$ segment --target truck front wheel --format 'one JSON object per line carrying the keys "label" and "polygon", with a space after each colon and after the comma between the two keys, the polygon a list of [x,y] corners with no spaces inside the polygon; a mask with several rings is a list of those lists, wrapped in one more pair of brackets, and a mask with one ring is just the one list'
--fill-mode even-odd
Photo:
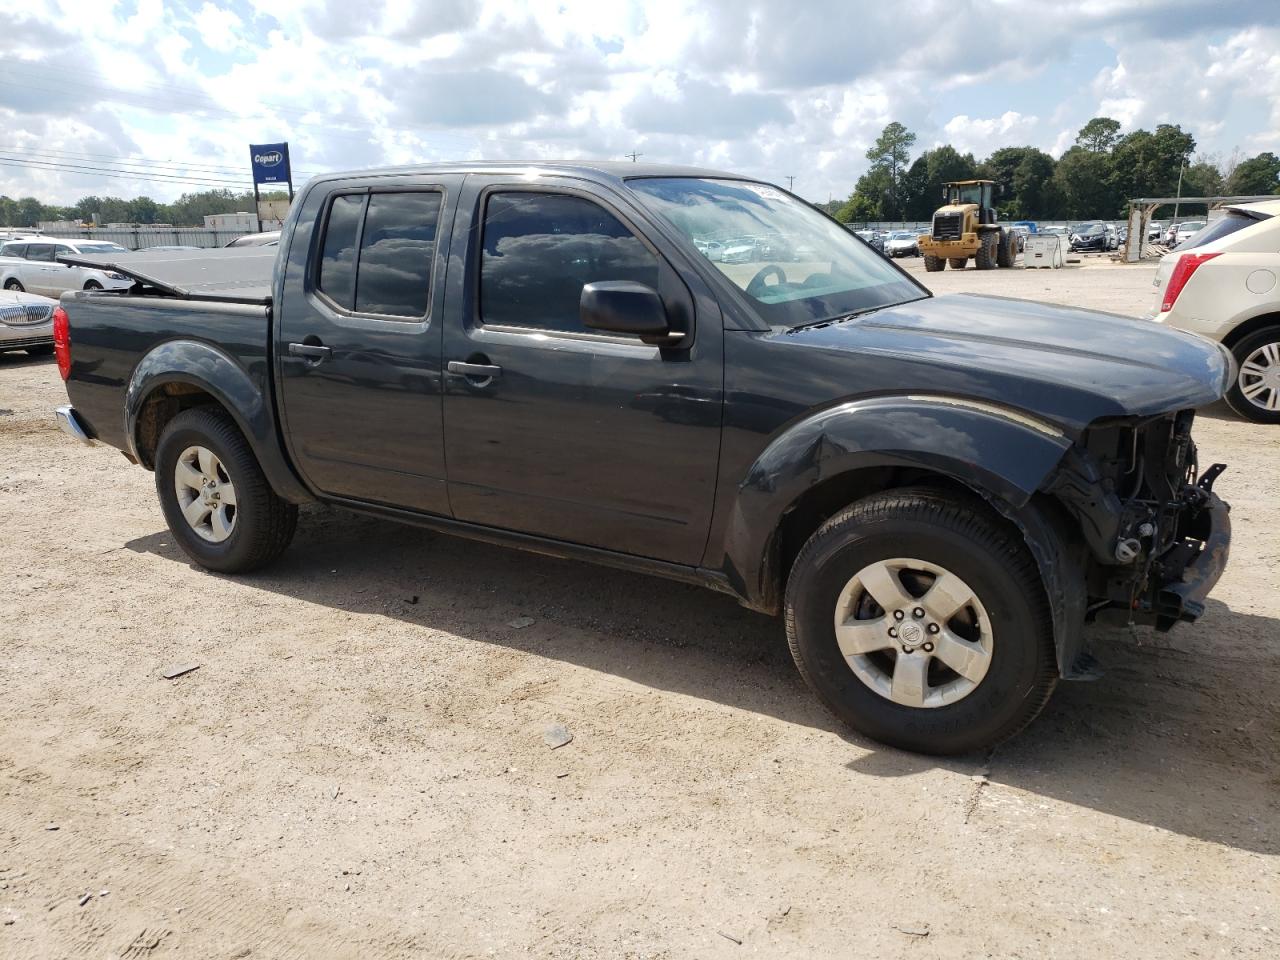
{"label": "truck front wheel", "polygon": [[200,566],[222,573],[244,573],[272,562],[289,544],[296,528],[297,507],[277,496],[266,480],[251,449],[232,419],[220,409],[198,406],[176,415],[163,431],[155,456],[155,478],[159,499],[170,530],[185,553]]}
{"label": "truck front wheel", "polygon": [[1016,533],[1009,532],[983,504],[925,488],[910,488],[866,497],[828,520],[810,537],[793,566],[786,589],[785,612],[789,646],[802,675],[823,703],[851,728],[890,746],[930,754],[958,754],[992,746],[1016,734],[1040,712],[1055,686],[1057,673],[1050,617],[1035,562]]}

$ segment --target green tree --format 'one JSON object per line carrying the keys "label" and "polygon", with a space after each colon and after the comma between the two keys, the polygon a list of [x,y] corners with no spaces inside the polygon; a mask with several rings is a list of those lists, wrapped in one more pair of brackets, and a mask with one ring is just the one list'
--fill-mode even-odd
{"label": "green tree", "polygon": [[1236,166],[1225,188],[1228,194],[1238,196],[1267,195],[1280,193],[1280,158],[1274,153],[1268,151],[1243,161]]}
{"label": "green tree", "polygon": [[1105,153],[1110,151],[1119,140],[1119,132],[1121,125],[1118,121],[1107,117],[1095,117],[1088,121],[1078,132],[1075,144],[1093,153]]}
{"label": "green tree", "polygon": [[161,207],[156,201],[149,197],[143,196],[127,201],[126,206],[129,222],[141,224],[149,224],[160,222],[159,214]]}
{"label": "green tree", "polygon": [[893,185],[889,168],[882,166],[874,166],[857,181],[853,194],[837,214],[837,218],[844,222],[897,219],[890,214],[891,196]]}
{"label": "green tree", "polygon": [[871,162],[873,171],[884,171],[887,175],[887,190],[881,206],[882,219],[899,219],[903,213],[900,198],[900,180],[910,157],[910,148],[915,144],[916,136],[898,121],[888,123],[874,144],[866,153],[866,158]]}
{"label": "green tree", "polygon": [[995,180],[1000,186],[998,206],[1002,215],[1011,219],[1039,218],[1048,216],[1047,188],[1056,166],[1053,158],[1039,149],[1029,146],[999,148],[978,166],[978,177]]}
{"label": "green tree", "polygon": [[1068,219],[1082,219],[1117,216],[1121,205],[1111,181],[1112,164],[1110,156],[1075,146],[1066,151],[1057,163],[1052,183],[1060,198],[1058,209],[1054,212]]}
{"label": "green tree", "polygon": [[1191,196],[1218,196],[1224,194],[1224,182],[1221,172],[1215,164],[1205,159],[1201,159],[1185,169],[1181,194]]}
{"label": "green tree", "polygon": [[904,214],[904,219],[929,220],[936,209],[941,203],[943,185],[948,181],[971,179],[977,175],[977,165],[972,154],[962,154],[949,144],[945,144],[931,150],[925,151],[912,166],[907,178],[913,189]]}
{"label": "green tree", "polygon": [[50,219],[47,215],[47,209],[36,197],[25,197],[17,200],[15,215],[16,225],[34,227],[42,220]]}

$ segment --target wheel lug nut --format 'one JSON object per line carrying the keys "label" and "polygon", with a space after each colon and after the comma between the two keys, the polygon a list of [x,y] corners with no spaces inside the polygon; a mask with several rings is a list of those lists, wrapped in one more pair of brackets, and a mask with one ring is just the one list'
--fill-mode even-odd
{"label": "wheel lug nut", "polygon": [[897,628],[890,627],[888,630],[888,635],[891,637],[896,638],[898,634]]}
{"label": "wheel lug nut", "polygon": [[895,619],[900,621],[904,619],[905,615],[904,611],[900,610],[896,610],[894,614]]}
{"label": "wheel lug nut", "polygon": [[934,644],[931,642],[927,642],[922,645],[922,649],[926,652],[933,652],[934,648]]}
{"label": "wheel lug nut", "polygon": [[913,616],[917,619],[924,618],[925,612],[922,608],[918,607],[913,610]]}
{"label": "wheel lug nut", "polygon": [[940,627],[936,623],[932,623],[928,625],[927,629],[930,634],[936,634],[940,632]]}

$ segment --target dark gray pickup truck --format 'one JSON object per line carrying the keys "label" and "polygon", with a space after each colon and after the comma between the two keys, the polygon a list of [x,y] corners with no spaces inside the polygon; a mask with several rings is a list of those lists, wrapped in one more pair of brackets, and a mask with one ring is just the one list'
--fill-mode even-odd
{"label": "dark gray pickup truck", "polygon": [[137,281],[129,293],[67,293],[56,316],[56,351],[71,403],[56,413],[69,434],[113,446],[154,474],[160,503],[176,541],[205,568],[240,574],[272,561],[291,542],[299,504],[315,500],[494,542],[700,583],[783,618],[796,664],[822,701],[854,728],[886,743],[933,754],[974,750],[1015,734],[1040,711],[1058,680],[1080,670],[1085,622],[1106,614],[1163,628],[1198,617],[1228,558],[1229,512],[1210,489],[1221,466],[1200,470],[1191,433],[1195,407],[1217,400],[1232,381],[1232,359],[1222,348],[1193,336],[1105,314],[976,295],[937,298],[846,230],[782,189],[725,173],[635,164],[430,165],[319,177],[300,193],[277,249],[122,257],[110,265]]}

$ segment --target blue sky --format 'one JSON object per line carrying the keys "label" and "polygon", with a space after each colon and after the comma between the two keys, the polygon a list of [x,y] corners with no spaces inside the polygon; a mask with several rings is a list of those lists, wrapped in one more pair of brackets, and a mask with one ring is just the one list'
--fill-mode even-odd
{"label": "blue sky", "polygon": [[1090,116],[1110,114],[1128,129],[1181,122],[1209,160],[1280,149],[1280,3],[1275,0],[916,0],[900,3],[737,0],[505,0],[501,2],[386,0],[223,0],[40,0],[9,14],[0,42],[0,117],[7,133],[0,144],[0,192],[66,203],[88,193],[170,199],[183,191],[245,182],[248,143],[289,140],[299,173],[432,159],[617,158],[636,150],[647,159],[734,169],[777,182],[794,175],[796,190],[816,201],[847,194],[866,165],[864,151],[886,122],[898,119],[918,134],[916,151],[947,141],[980,157],[1001,146],[1031,144],[1059,155]]}

